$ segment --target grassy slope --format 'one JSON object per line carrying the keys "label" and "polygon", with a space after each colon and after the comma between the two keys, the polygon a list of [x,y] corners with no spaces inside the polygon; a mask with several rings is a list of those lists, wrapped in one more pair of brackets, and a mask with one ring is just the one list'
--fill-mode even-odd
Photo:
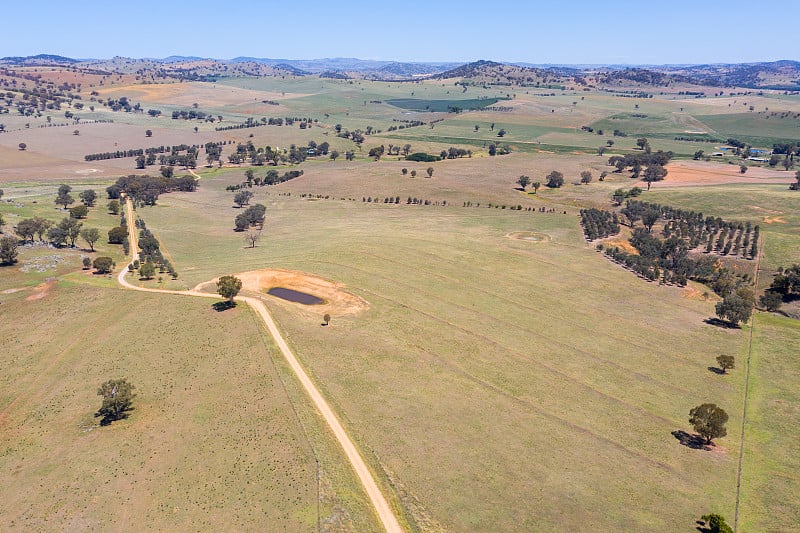
{"label": "grassy slope", "polygon": [[[206,181],[198,194],[165,196],[162,207],[139,210],[179,264],[190,266],[184,282],[204,281],[216,274],[273,266],[304,270],[343,282],[370,302],[372,309],[359,318],[335,318],[332,328],[319,328],[319,318],[285,304],[271,303],[291,342],[347,420],[354,435],[398,487],[408,509],[419,503],[414,518],[458,530],[526,527],[550,530],[590,523],[598,530],[686,523],[712,507],[731,515],[738,441],[736,427],[742,374],[721,379],[707,370],[717,350],[742,356],[744,333],[719,330],[702,322],[713,313],[712,304],[684,298],[681,291],[649,285],[611,264],[584,245],[574,216],[483,209],[388,206],[329,200],[312,201],[276,196],[279,190],[313,190],[313,185],[300,179],[256,196],[270,207],[265,238],[255,250],[246,250],[228,224],[235,213],[217,181]],[[732,410],[730,437],[720,442],[721,453],[695,452],[679,445],[669,432],[686,427],[688,409],[709,399]],[[503,237],[515,229],[547,232],[554,240],[540,245]]]}
{"label": "grassy slope", "polygon": [[[286,372],[272,364],[270,350],[257,323],[246,308],[217,314],[206,302],[179,297],[147,295],[61,283],[42,300],[3,302],[4,311],[16,319],[1,323],[2,345],[15,347],[2,353],[3,366],[0,470],[6,473],[0,483],[0,529],[122,529],[134,524],[140,529],[261,529],[314,530],[317,524],[318,489],[316,456],[293,409],[282,380]],[[138,393],[130,419],[97,429],[92,414],[99,404],[95,388],[107,378],[124,376],[136,385]],[[363,530],[374,526],[358,502],[348,510],[327,474],[322,485],[321,510],[322,520]]]}

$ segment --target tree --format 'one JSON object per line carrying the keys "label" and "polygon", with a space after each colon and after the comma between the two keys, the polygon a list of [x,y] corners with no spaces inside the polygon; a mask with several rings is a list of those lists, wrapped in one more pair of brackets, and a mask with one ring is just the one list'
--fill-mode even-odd
{"label": "tree", "polygon": [[582,184],[587,184],[591,182],[593,178],[591,172],[587,170],[580,172],[581,181]]}
{"label": "tree", "polygon": [[251,248],[255,248],[256,243],[260,240],[262,231],[257,229],[251,229],[245,233],[244,240],[249,243]]}
{"label": "tree", "polygon": [[108,201],[107,208],[110,214],[114,215],[118,215],[120,211],[121,207],[120,203],[118,200],[114,199],[109,202]]}
{"label": "tree", "polygon": [[70,246],[74,247],[77,239],[80,234],[82,223],[72,217],[68,217],[70,218],[65,218],[59,223],[57,227],[65,232],[66,236],[70,243]]}
{"label": "tree", "polygon": [[417,171],[415,170],[411,170],[410,174],[412,178],[416,177],[417,173]]}
{"label": "tree", "polygon": [[95,191],[91,189],[88,189],[83,191],[78,195],[84,205],[88,207],[93,207],[97,197],[97,195]]}
{"label": "tree", "polygon": [[340,156],[340,153],[336,150],[332,150],[329,155],[330,159],[334,161]]}
{"label": "tree", "polygon": [[90,257],[86,256],[85,255],[82,259],[83,269],[86,270],[90,269],[92,266],[92,261]]}
{"label": "tree", "polygon": [[518,178],[517,182],[521,187],[524,192],[526,188],[530,183],[530,179],[527,175],[522,175]]}
{"label": "tree", "polygon": [[92,252],[94,252],[94,248],[93,245],[98,241],[100,237],[100,231],[96,228],[86,228],[81,230],[80,235],[89,245]]}
{"label": "tree", "polygon": [[18,253],[18,239],[9,235],[0,236],[0,263],[7,264],[12,264],[16,262]]}
{"label": "tree", "polygon": [[502,129],[500,129],[497,134],[498,137],[504,137],[506,133],[506,130]]}
{"label": "tree", "polygon": [[79,205],[70,209],[70,218],[81,219],[88,217],[88,208],[84,205]]}
{"label": "tree", "polygon": [[774,312],[779,310],[783,302],[783,298],[782,294],[776,291],[768,290],[760,297],[759,301],[760,305],[766,309],[767,311]]}
{"label": "tree", "polygon": [[708,527],[702,530],[708,533],[734,533],[732,528],[727,524],[723,516],[716,514],[708,514],[701,516],[702,520],[706,522]]}
{"label": "tree", "polygon": [[152,262],[148,262],[140,264],[139,273],[140,277],[146,280],[149,280],[153,278],[155,274],[155,268]]}
{"label": "tree", "polygon": [[217,292],[223,297],[227,299],[230,304],[234,304],[234,299],[241,289],[242,287],[242,281],[237,277],[230,275],[219,277],[217,284]]}
{"label": "tree", "polygon": [[131,410],[132,399],[136,396],[133,392],[135,386],[129,383],[125,378],[122,379],[110,380],[102,384],[96,393],[102,397],[102,404],[95,416],[102,417],[101,425],[107,425],[114,421],[120,420],[127,417],[127,411]]}
{"label": "tree", "polygon": [[22,142],[18,144],[18,147],[20,151],[25,151],[27,147],[26,143]]}
{"label": "tree", "polygon": [[667,174],[667,170],[661,165],[657,163],[653,163],[648,166],[644,172],[643,180],[648,183],[648,190],[650,189],[652,182],[657,181],[662,181]]}
{"label": "tree", "polygon": [[752,290],[746,287],[744,287],[726,295],[722,301],[716,304],[716,313],[719,318],[728,322],[733,326],[737,326],[741,323],[747,322],[751,315],[754,302],[754,298]]}
{"label": "tree", "polygon": [[152,137],[152,132],[149,128],[145,133],[146,137]]}
{"label": "tree", "polygon": [[734,356],[722,354],[722,355],[717,356],[716,360],[719,367],[723,373],[727,373],[727,370],[735,368],[735,360]]}
{"label": "tree", "polygon": [[77,129],[73,131],[73,135],[77,136],[81,133]]}
{"label": "tree", "polygon": [[323,317],[324,324],[325,326],[329,325],[331,317],[330,318],[330,314],[326,313]]}
{"label": "tree", "polygon": [[741,174],[745,174],[747,172],[748,168],[746,165],[742,164],[740,166],[740,172]]}
{"label": "tree", "polygon": [[70,204],[74,203],[74,198],[68,193],[71,191],[71,187],[67,185],[60,185],[59,189],[55,203],[58,205],[63,205],[65,210]]}
{"label": "tree", "polygon": [[537,181],[532,183],[532,186],[534,190],[534,194],[536,194],[541,186],[541,182]]}
{"label": "tree", "polygon": [[661,215],[660,211],[652,208],[648,208],[641,215],[643,224],[649,233],[652,232],[652,228],[655,223],[660,219]]}
{"label": "tree", "polygon": [[255,195],[251,192],[246,190],[238,191],[234,197],[234,201],[240,208],[245,205],[249,203],[249,200]]}
{"label": "tree", "polygon": [[648,139],[644,138],[638,138],[636,142],[637,147],[638,147],[642,150],[649,153],[650,151],[650,147]]}
{"label": "tree", "polygon": [[432,177],[434,172],[434,168],[432,167],[428,167],[426,170],[428,177],[430,178]]}
{"label": "tree", "polygon": [[712,444],[712,439],[726,436],[726,432],[725,425],[728,420],[728,415],[723,409],[712,403],[705,403],[690,410],[690,414],[689,423],[692,424],[696,432],[706,439],[706,444]]}
{"label": "tree", "polygon": [[117,226],[108,231],[108,240],[109,244],[122,244],[127,237],[128,236],[128,232],[126,228],[121,226]]}
{"label": "tree", "polygon": [[94,259],[93,265],[96,270],[98,274],[106,274],[112,272],[115,265],[112,257],[101,256]]}
{"label": "tree", "polygon": [[495,144],[490,144],[488,148],[488,154],[491,156],[495,156],[497,151],[497,148]]}
{"label": "tree", "polygon": [[564,183],[564,178],[562,173],[554,170],[546,176],[546,183],[547,187],[554,188],[560,188]]}

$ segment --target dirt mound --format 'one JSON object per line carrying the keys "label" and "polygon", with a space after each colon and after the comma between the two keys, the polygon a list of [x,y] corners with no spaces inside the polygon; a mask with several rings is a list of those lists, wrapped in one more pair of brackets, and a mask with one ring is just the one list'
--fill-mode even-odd
{"label": "dirt mound", "polygon": [[265,269],[256,271],[244,272],[236,275],[242,280],[244,290],[256,292],[265,295],[270,288],[280,287],[310,294],[324,300],[323,304],[313,305],[305,305],[291,302],[272,296],[267,296],[272,300],[288,305],[298,306],[321,315],[328,313],[335,316],[354,315],[369,309],[369,304],[361,298],[345,291],[343,284],[330,281],[303,272],[280,269]]}

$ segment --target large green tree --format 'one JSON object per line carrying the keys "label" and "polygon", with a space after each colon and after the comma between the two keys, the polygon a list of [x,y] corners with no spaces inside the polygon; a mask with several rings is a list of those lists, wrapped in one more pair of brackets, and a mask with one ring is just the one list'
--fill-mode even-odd
{"label": "large green tree", "polygon": [[96,228],[86,228],[81,230],[80,235],[89,245],[92,252],[94,252],[94,244],[98,241],[100,237],[100,231]]}
{"label": "large green tree", "polygon": [[7,264],[15,264],[18,253],[18,238],[9,235],[5,235],[0,238],[0,263]]}
{"label": "large green tree", "polygon": [[83,190],[79,195],[79,197],[85,206],[92,207],[96,201],[97,195],[95,191],[91,189]]}
{"label": "large green tree", "polygon": [[725,426],[728,420],[728,415],[723,409],[712,403],[704,403],[690,410],[689,414],[690,416],[689,420],[696,432],[706,439],[706,444],[712,444],[713,438],[720,438],[726,436],[727,432]]}
{"label": "large green tree", "polygon": [[733,326],[737,326],[741,323],[747,322],[750,318],[754,302],[754,298],[753,291],[747,287],[742,287],[724,297],[722,301],[717,303],[715,308],[717,316],[721,319],[726,321]]}
{"label": "large green tree", "polygon": [[114,421],[126,418],[128,412],[131,408],[132,401],[135,396],[133,392],[135,386],[129,383],[124,377],[123,379],[112,379],[102,384],[96,393],[102,397],[102,404],[95,416],[102,417],[101,425],[107,425]]}
{"label": "large green tree", "polygon": [[103,274],[109,273],[113,270],[114,266],[114,260],[110,257],[102,256],[94,259],[93,265],[95,269],[96,269],[98,273]]}
{"label": "large green tree", "polygon": [[564,177],[562,173],[554,170],[546,176],[546,183],[547,187],[553,188],[557,188],[561,187],[564,183]]}
{"label": "large green tree", "polygon": [[242,288],[242,281],[237,277],[230,275],[219,277],[217,284],[217,292],[223,297],[227,299],[229,303],[233,303],[236,296]]}

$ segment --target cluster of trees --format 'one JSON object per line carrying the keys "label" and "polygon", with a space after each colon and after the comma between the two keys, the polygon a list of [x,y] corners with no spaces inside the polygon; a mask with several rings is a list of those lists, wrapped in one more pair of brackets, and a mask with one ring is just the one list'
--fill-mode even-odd
{"label": "cluster of trees", "polygon": [[234,231],[241,232],[253,227],[256,227],[262,230],[265,218],[266,207],[261,204],[256,204],[251,206],[250,206],[243,212],[236,216],[234,222],[235,226]]}
{"label": "cluster of trees", "polygon": [[33,242],[38,237],[39,242],[46,242],[59,247],[68,245],[74,248],[79,236],[89,245],[90,249],[94,252],[94,244],[101,238],[98,228],[82,228],[83,224],[77,219],[71,216],[63,218],[59,223],[40,217],[36,217],[20,220],[15,228],[17,236],[24,242]]}
{"label": "cluster of trees", "polygon": [[197,186],[197,179],[188,175],[176,178],[164,176],[154,177],[147,175],[129,175],[118,178],[116,183],[106,188],[108,199],[119,199],[123,192],[137,205],[155,205],[160,194],[176,191],[191,192],[195,191]]}
{"label": "cluster of trees", "polygon": [[760,299],[760,304],[769,311],[777,311],[784,301],[793,300],[800,298],[800,265],[795,264],[788,268],[779,268],[772,281],[771,285]]}
{"label": "cluster of trees", "polygon": [[667,173],[664,167],[672,158],[674,154],[670,151],[666,152],[660,150],[656,152],[652,152],[646,138],[642,138],[636,142],[642,147],[643,151],[624,155],[625,156],[615,155],[609,158],[608,165],[616,167],[615,173],[620,173],[629,168],[631,169],[631,177],[638,180],[640,177],[649,183],[657,181],[663,180]]}
{"label": "cluster of trees", "polygon": [[649,232],[657,221],[664,220],[664,225],[662,233],[665,238],[677,237],[686,241],[689,250],[705,244],[705,253],[715,252],[721,255],[742,257],[751,259],[755,258],[758,252],[759,226],[735,221],[726,221],[719,217],[705,217],[699,212],[674,208],[669,206],[635,200],[628,200],[625,207],[621,212],[628,220],[632,228],[640,219]]}
{"label": "cluster of trees", "polygon": [[[172,112],[171,118],[177,120],[177,119],[188,120],[204,120],[212,123],[216,121],[217,117],[199,110],[195,109],[189,110],[177,110]],[[221,122],[221,116],[220,119]]]}
{"label": "cluster of trees", "polygon": [[581,223],[586,239],[590,241],[597,239],[605,238],[619,233],[620,229],[618,218],[616,213],[611,212],[594,208],[580,210],[581,219]]}
{"label": "cluster of trees", "polygon": [[[689,248],[686,240],[673,235],[666,239],[662,239],[648,232],[646,228],[636,227],[629,243],[637,250],[638,254],[630,254],[621,248],[613,247],[606,249],[606,253],[611,259],[624,265],[648,280],[655,281],[659,279],[663,283],[672,283],[682,286],[686,284],[688,279],[710,284],[713,290],[723,296],[752,282],[748,274],[739,275],[728,269],[722,268],[714,257],[707,255],[692,258],[688,257]],[[602,245],[597,246],[602,250]]]}

